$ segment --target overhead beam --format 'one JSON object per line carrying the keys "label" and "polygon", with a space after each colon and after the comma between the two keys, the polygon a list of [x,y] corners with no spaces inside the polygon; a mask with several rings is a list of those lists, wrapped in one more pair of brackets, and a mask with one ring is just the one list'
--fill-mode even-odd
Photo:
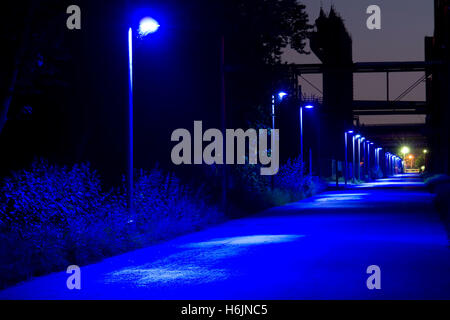
{"label": "overhead beam", "polygon": [[414,114],[412,115],[421,114],[427,115],[427,103],[424,101],[378,101],[354,100],[353,103],[353,114],[356,115],[403,115]]}
{"label": "overhead beam", "polygon": [[427,105],[426,101],[387,101],[381,100],[383,101],[373,100],[353,100],[353,109],[363,110],[386,109],[426,109]]}
{"label": "overhead beam", "polygon": [[352,64],[347,67],[343,66],[339,66],[335,67],[322,64],[287,64],[286,67],[294,68],[298,74],[320,74],[326,71],[349,71],[349,69],[354,73],[373,73],[396,72],[424,72],[432,66],[441,65],[444,63],[440,61],[409,61],[405,62],[357,62]]}
{"label": "overhead beam", "polygon": [[405,109],[401,110],[395,109],[382,109],[380,110],[353,110],[353,114],[356,115],[422,115],[426,116],[426,112],[423,111],[425,110],[421,110],[409,109],[410,110]]}

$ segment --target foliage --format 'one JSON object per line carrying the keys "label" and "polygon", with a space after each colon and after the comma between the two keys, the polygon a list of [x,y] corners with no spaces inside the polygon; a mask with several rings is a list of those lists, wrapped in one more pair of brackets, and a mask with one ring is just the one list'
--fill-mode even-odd
{"label": "foliage", "polygon": [[264,176],[260,175],[260,165],[254,165],[248,164],[240,166],[236,166],[232,172],[232,180],[233,178],[231,198],[235,205],[243,207],[244,211],[256,212],[273,206],[277,206],[300,200],[313,195],[323,190],[325,184],[315,177],[304,174],[303,166],[301,160],[298,158],[290,160],[285,164],[280,167],[278,172],[274,177],[274,188],[272,189],[271,176]]}
{"label": "foliage", "polygon": [[177,178],[158,169],[147,172],[141,171],[136,178],[134,199],[136,208],[132,216],[127,208],[125,188],[103,192],[98,175],[86,164],[63,167],[51,165],[44,161],[34,162],[30,170],[22,170],[4,181],[0,188],[0,287],[35,276],[63,269],[71,264],[81,265],[93,262],[109,256],[142,247],[156,241],[200,228],[208,224],[220,221],[221,216],[218,210],[204,201],[201,190],[194,190],[182,185]]}
{"label": "foliage", "polygon": [[433,192],[436,187],[442,184],[445,184],[450,183],[450,178],[448,175],[442,174],[434,174],[436,175],[432,175],[425,178],[425,183],[429,189],[429,190]]}
{"label": "foliage", "polygon": [[281,67],[283,50],[289,47],[302,54],[306,54],[306,41],[312,28],[309,24],[305,6],[296,0],[226,0],[224,4],[224,20],[225,62],[227,66],[226,81],[227,85],[227,100],[234,107],[227,116],[233,119],[233,123],[238,127],[243,127],[247,118],[245,114],[258,106],[263,106],[266,115],[270,109],[271,97],[277,89],[292,93],[293,85],[293,74],[289,74],[288,68]]}
{"label": "foliage", "polygon": [[373,179],[379,179],[383,178],[383,173],[380,167],[378,166],[374,167],[376,168],[371,168],[370,171],[370,177]]}
{"label": "foliage", "polygon": [[425,177],[425,182],[429,190],[435,194],[434,203],[436,207],[440,214],[440,216],[446,227],[448,234],[450,234],[450,176],[443,174],[437,174],[435,175],[429,175]]}
{"label": "foliage", "polygon": [[290,45],[292,48],[300,53],[307,53],[305,49],[307,36],[312,28],[308,23],[308,17],[304,6],[296,0],[231,0],[226,2],[225,9],[225,18],[227,22],[227,31],[228,35],[231,39],[231,45],[234,50],[239,55],[239,59],[247,59],[255,63],[275,64],[281,62],[282,49]]}

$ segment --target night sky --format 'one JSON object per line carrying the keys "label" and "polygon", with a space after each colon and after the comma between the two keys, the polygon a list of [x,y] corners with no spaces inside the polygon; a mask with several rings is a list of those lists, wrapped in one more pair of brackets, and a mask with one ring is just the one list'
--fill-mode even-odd
{"label": "night sky", "polygon": [[[353,39],[353,62],[376,61],[424,61],[424,36],[433,36],[434,22],[434,6],[432,0],[407,0],[385,1],[361,0],[301,0],[305,5],[312,25],[318,16],[321,4],[327,14],[332,4],[336,10],[343,18],[346,26]],[[386,96],[385,74],[354,74],[354,100],[385,100]],[[413,83],[421,77],[422,73],[399,73],[391,75],[390,99],[394,100]],[[424,122],[424,117],[419,115],[412,116],[395,116],[371,118],[367,116],[361,119],[364,123],[415,122]],[[381,9],[381,30],[369,30],[366,26],[366,21],[369,16],[366,12],[367,6],[377,4]],[[300,55],[294,51],[288,49],[284,55],[285,61],[292,63],[321,63],[313,53],[309,55]],[[422,83],[402,100],[416,100],[421,101],[425,100],[425,84]],[[303,93],[320,95],[319,93],[301,79]],[[321,75],[306,75],[305,77],[321,89]]]}

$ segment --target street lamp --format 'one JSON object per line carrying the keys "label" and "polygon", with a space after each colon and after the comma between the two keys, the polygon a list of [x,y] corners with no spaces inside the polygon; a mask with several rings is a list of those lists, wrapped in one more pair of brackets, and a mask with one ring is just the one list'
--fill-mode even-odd
{"label": "street lamp", "polygon": [[280,101],[283,100],[284,97],[287,96],[287,93],[282,91],[278,93],[278,98],[279,96]]}
{"label": "street lamp", "polygon": [[365,140],[364,155],[364,165],[367,175],[367,176],[370,181],[370,172],[369,174],[370,168],[370,154],[369,156],[370,148],[370,143],[372,143],[368,140]]}
{"label": "street lamp", "polygon": [[361,136],[357,138],[358,142],[358,180],[361,180],[361,144],[365,139],[365,137],[361,137]]}
{"label": "street lamp", "polygon": [[[271,135],[272,137],[272,147],[270,148],[273,148],[275,144],[275,136],[274,132],[275,128],[275,114],[276,100],[275,95],[272,95],[272,127],[273,131]],[[287,96],[287,93],[283,91],[280,91],[277,95],[280,102],[284,99],[285,96]]]}
{"label": "street lamp", "polygon": [[[133,192],[134,187],[133,176],[134,167],[133,166],[133,97],[133,29],[131,26],[128,31],[128,57],[129,79],[129,120],[128,126],[129,131],[128,166],[128,203],[129,209],[131,214],[134,213]],[[145,17],[140,20],[138,31],[139,36],[141,39],[146,36],[157,31],[160,26],[157,21],[150,17]]]}
{"label": "street lamp", "polygon": [[379,147],[379,148],[376,149],[376,155],[375,153],[376,159],[376,168],[379,168],[381,171],[380,155],[380,151],[383,149]]}
{"label": "street lamp", "polygon": [[410,153],[410,148],[406,146],[404,146],[403,148],[402,146],[401,153],[403,154],[404,160],[406,157],[406,155]]}
{"label": "street lamp", "polygon": [[303,145],[303,107],[310,110],[314,108],[314,106],[310,104],[308,104],[304,106],[302,105],[300,105],[299,115],[300,121],[300,149],[302,168],[302,176],[303,174],[304,157],[303,148],[304,150]]}
{"label": "street lamp", "polygon": [[[280,102],[284,99],[284,97],[288,95],[286,92],[282,91],[281,91],[276,95],[272,95],[272,124],[271,141],[272,139],[271,148],[272,152],[275,146],[275,114],[276,100],[276,96],[277,96]],[[272,191],[274,188],[274,175],[272,175],[271,178],[271,183]]]}
{"label": "street lamp", "polygon": [[404,146],[401,148],[401,152],[403,156],[403,160],[405,161],[405,168],[403,169],[406,169],[406,156],[409,152],[410,154],[410,148],[406,146]]}
{"label": "street lamp", "polygon": [[353,160],[353,180],[355,183],[356,173],[356,154],[355,156],[356,150],[355,145],[355,141],[361,137],[358,133],[357,135],[353,136],[352,142]]}
{"label": "street lamp", "polygon": [[141,20],[139,26],[138,32],[140,37],[144,37],[148,35],[149,34],[156,32],[159,28],[160,26],[158,22],[152,18],[150,17],[146,17],[142,19]]}
{"label": "street lamp", "polygon": [[368,160],[367,158],[368,164],[368,171],[369,181],[371,178],[371,164],[370,151],[370,149],[371,151],[370,146],[374,146],[374,143],[372,142],[370,142],[368,146]]}
{"label": "street lamp", "polygon": [[388,176],[392,176],[393,174],[393,169],[392,156],[393,156],[390,152],[386,153],[386,159],[388,171]]}
{"label": "street lamp", "polygon": [[428,150],[426,149],[423,150],[424,156],[424,166],[422,167],[425,167],[422,171],[426,170],[424,169],[427,168],[428,164],[427,163],[427,158]]}
{"label": "street lamp", "polygon": [[348,130],[350,131],[346,131],[344,137],[345,135],[345,167],[344,165],[345,171],[344,177],[345,181],[345,185],[347,185],[348,181],[348,134],[353,134],[354,131],[352,130]]}
{"label": "street lamp", "polygon": [[365,157],[365,166],[367,174],[368,180],[370,180],[370,146],[372,143],[368,140],[366,140]]}
{"label": "street lamp", "polygon": [[361,170],[361,166],[359,167],[361,172],[363,173],[363,177],[364,179],[366,168],[367,168],[367,164],[366,151],[367,150],[366,146],[367,142],[366,138],[362,137],[364,138],[361,138],[362,148],[363,148],[362,152],[362,156],[360,160],[360,164],[362,160],[364,160],[362,170]]}

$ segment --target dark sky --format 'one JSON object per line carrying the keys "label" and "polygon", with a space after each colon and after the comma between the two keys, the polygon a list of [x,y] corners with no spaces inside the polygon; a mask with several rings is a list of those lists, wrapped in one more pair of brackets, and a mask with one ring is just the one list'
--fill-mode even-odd
{"label": "dark sky", "polygon": [[[434,26],[434,7],[433,0],[336,0],[300,0],[306,7],[312,25],[318,16],[321,4],[327,13],[332,4],[343,18],[347,28],[353,39],[353,62],[376,61],[415,61],[424,60],[424,36],[433,36]],[[386,100],[386,83],[384,74],[354,74],[354,85],[355,89],[354,96],[355,100]],[[406,89],[424,74],[418,73],[391,74],[390,99],[395,99]],[[366,26],[367,17],[366,10],[369,5],[376,5],[381,7],[381,30],[369,30]],[[308,56],[299,54],[292,50],[286,50],[284,57],[286,61],[294,63],[321,63],[314,54]],[[423,122],[424,118],[420,116],[400,116],[398,117],[383,118],[381,122]],[[425,100],[425,87],[423,83],[402,100]],[[321,75],[307,75],[306,78],[321,89]],[[306,83],[302,81],[302,88],[305,93],[318,94],[318,92]],[[379,116],[375,119],[370,116],[360,120],[366,123],[376,123],[380,121]]]}

